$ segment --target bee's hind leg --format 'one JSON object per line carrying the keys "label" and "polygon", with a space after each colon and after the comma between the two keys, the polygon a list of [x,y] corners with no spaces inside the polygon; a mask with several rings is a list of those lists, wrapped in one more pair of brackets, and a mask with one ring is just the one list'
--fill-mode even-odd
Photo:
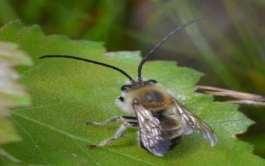
{"label": "bee's hind leg", "polygon": [[131,126],[127,123],[122,123],[119,128],[118,128],[113,136],[102,141],[95,145],[88,145],[91,147],[103,147],[107,145],[109,145],[115,140],[116,140],[124,135],[125,131]]}
{"label": "bee's hind leg", "polygon": [[120,121],[122,117],[120,116],[114,116],[112,117],[107,119],[103,121],[98,122],[96,121],[87,121],[86,124],[88,125],[92,125],[103,126],[107,125],[112,122]]}

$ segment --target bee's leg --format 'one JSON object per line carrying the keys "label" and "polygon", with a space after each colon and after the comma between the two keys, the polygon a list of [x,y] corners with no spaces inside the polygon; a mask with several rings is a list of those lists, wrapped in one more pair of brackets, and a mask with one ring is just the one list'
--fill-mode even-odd
{"label": "bee's leg", "polygon": [[91,125],[104,126],[112,122],[120,121],[122,117],[120,116],[114,116],[112,117],[107,119],[103,121],[98,122],[96,121],[87,121],[86,123],[87,125]]}
{"label": "bee's leg", "polygon": [[121,137],[122,137],[125,132],[130,126],[128,123],[124,123],[120,125],[120,126],[112,137],[106,139],[95,145],[90,145],[90,147],[102,147],[108,145],[109,145],[115,140]]}
{"label": "bee's leg", "polygon": [[96,121],[87,121],[86,123],[87,125],[91,125],[104,126],[112,122],[116,122],[118,121],[123,123],[127,123],[131,125],[131,127],[136,127],[137,125],[137,121],[136,117],[132,116],[114,116],[112,117],[107,119],[103,121],[98,122]]}
{"label": "bee's leg", "polygon": [[121,119],[124,123],[128,123],[130,126],[131,127],[138,127],[138,121],[136,117],[134,116],[122,116],[121,118],[123,119]]}

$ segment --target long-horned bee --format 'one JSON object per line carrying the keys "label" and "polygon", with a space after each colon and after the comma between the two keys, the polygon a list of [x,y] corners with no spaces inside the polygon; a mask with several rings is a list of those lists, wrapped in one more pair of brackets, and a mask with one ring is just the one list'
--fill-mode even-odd
{"label": "long-horned bee", "polygon": [[[173,95],[155,81],[153,80],[147,80],[149,81],[136,82],[135,84],[131,84],[123,86],[122,90],[122,94],[117,102],[117,104],[123,111],[127,112],[132,116],[124,116],[122,117],[127,127],[134,126],[139,128],[139,135],[140,145],[147,150],[157,156],[162,156],[177,144],[178,140],[184,135],[188,135],[194,132],[198,132],[202,134],[204,138],[208,140],[211,146],[216,145],[217,139],[213,131],[206,123],[201,120],[195,115],[190,112],[173,97]],[[103,146],[109,143],[110,140],[100,142],[99,146]],[[120,136],[121,133],[117,132],[116,134]]]}
{"label": "long-horned bee", "polygon": [[156,50],[160,48],[165,41],[171,36],[180,30],[197,21],[195,20],[176,28],[170,32],[151,49],[141,61],[138,66],[138,77],[135,79],[121,69],[111,65],[96,61],[68,55],[46,55],[39,58],[66,58],[91,63],[112,69],[119,72],[129,79],[129,83],[127,83],[121,87],[121,95],[116,99],[116,103],[119,108],[127,114],[123,116],[112,117],[102,122],[88,122],[89,124],[100,125],[106,125],[112,122],[117,121],[121,123],[120,127],[116,131],[113,136],[102,141],[93,146],[96,147],[102,147],[110,144],[115,140],[121,137],[128,128],[137,128],[138,130],[139,143],[144,149],[157,156],[162,156],[175,146],[183,136],[191,134],[195,132],[199,133],[208,141],[211,146],[214,146],[217,142],[217,138],[210,126],[208,125],[198,117],[186,109],[184,105],[177,101],[173,94],[161,85],[155,80],[143,80],[142,73],[143,66],[148,59]]}
{"label": "long-horned bee", "polygon": [[102,122],[88,122],[89,124],[100,125],[106,125],[111,122],[115,121],[119,121],[122,123],[113,136],[98,143],[95,147],[102,147],[110,144],[115,140],[121,137],[127,129],[131,127],[138,129],[139,141],[141,146],[148,151],[157,156],[162,156],[178,143],[181,137],[196,132],[201,133],[204,138],[209,142],[211,146],[215,145],[217,143],[217,139],[212,129],[204,122],[195,115],[187,110],[181,103],[179,103],[173,95],[155,80],[142,80],[142,69],[144,64],[147,60],[167,39],[178,31],[198,20],[194,20],[184,25],[176,28],[168,34],[149,51],[147,55],[143,57],[143,58],[138,66],[138,77],[137,81],[123,70],[114,66],[96,61],[68,55],[46,55],[39,58],[65,58],[77,60],[95,64],[110,68],[119,72],[128,78],[129,82],[121,87],[121,95],[116,99],[116,103],[119,108],[127,114],[123,116],[112,117]]}

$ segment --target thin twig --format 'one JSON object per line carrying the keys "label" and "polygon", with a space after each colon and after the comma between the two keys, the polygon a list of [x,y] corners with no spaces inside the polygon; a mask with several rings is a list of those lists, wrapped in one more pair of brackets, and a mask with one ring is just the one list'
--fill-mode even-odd
{"label": "thin twig", "polygon": [[265,97],[260,95],[249,93],[242,92],[226,89],[215,87],[210,86],[198,85],[197,87],[197,91],[215,96],[219,96],[224,97],[231,98],[234,100],[227,100],[227,102],[239,104],[254,105],[261,106],[265,106]]}

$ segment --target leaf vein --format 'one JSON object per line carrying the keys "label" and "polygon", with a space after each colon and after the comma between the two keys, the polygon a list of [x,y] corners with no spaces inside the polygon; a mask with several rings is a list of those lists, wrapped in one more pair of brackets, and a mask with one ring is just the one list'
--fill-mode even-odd
{"label": "leaf vein", "polygon": [[[90,144],[92,143],[88,140],[88,139],[80,137],[64,131],[53,126],[39,121],[26,116],[18,113],[13,113],[13,115],[17,116],[24,119],[36,124],[41,125],[39,126],[45,127],[53,131],[57,132],[70,138],[74,140],[76,140]],[[129,155],[124,154],[116,151],[104,148],[101,149],[104,150],[111,152],[109,153],[111,153],[125,157],[135,161],[141,162],[147,165],[153,166],[153,164],[144,160],[133,157]]]}

